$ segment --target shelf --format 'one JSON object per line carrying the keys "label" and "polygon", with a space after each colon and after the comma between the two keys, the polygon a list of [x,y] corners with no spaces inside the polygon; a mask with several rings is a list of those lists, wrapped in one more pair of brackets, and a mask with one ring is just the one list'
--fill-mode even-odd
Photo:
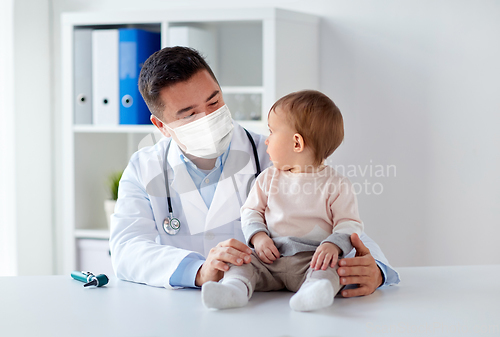
{"label": "shelf", "polygon": [[110,231],[107,229],[76,229],[75,232],[75,238],[80,239],[109,239],[110,235]]}
{"label": "shelf", "polygon": [[247,86],[243,87],[235,86],[222,86],[221,89],[224,95],[225,94],[260,94],[264,93],[264,88],[259,86]]}
{"label": "shelf", "polygon": [[85,125],[73,125],[73,131],[79,133],[161,133],[154,125]]}

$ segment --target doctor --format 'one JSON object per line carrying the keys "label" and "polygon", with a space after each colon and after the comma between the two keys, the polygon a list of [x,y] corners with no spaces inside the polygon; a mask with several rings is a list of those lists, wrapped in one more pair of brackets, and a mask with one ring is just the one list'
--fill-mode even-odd
{"label": "doctor", "polygon": [[[166,137],[153,146],[141,149],[132,156],[120,182],[117,203],[111,225],[110,246],[113,266],[117,276],[122,279],[164,288],[197,287],[208,281],[218,281],[230,263],[237,265],[250,262],[251,249],[244,244],[240,221],[240,208],[256,175],[271,164],[266,152],[265,137],[245,130],[232,119],[228,108],[225,104],[220,87],[213,73],[202,57],[194,50],[182,47],[173,47],[159,50],[145,62],[140,74],[139,89],[152,114],[151,121]],[[378,286],[399,283],[398,274],[389,264],[378,246],[366,235],[361,235],[361,241],[355,234],[351,239],[356,250],[350,253],[350,258],[343,259],[339,271],[342,284],[357,284],[357,288],[343,291],[347,297],[371,294]]]}

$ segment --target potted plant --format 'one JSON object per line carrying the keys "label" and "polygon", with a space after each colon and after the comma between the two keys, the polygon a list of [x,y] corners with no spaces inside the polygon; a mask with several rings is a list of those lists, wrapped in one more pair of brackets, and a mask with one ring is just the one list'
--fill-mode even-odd
{"label": "potted plant", "polygon": [[107,184],[110,196],[110,199],[104,200],[104,207],[107,218],[108,228],[110,227],[110,218],[114,211],[116,203],[118,196],[118,192],[119,182],[123,174],[123,170],[121,171],[116,171],[111,173],[108,177]]}

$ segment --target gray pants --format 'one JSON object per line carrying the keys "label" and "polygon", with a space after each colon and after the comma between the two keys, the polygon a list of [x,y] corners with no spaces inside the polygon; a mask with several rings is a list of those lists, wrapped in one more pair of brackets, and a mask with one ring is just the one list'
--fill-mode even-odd
{"label": "gray pants", "polygon": [[326,279],[330,281],[334,289],[336,295],[341,289],[337,272],[338,264],[333,268],[327,268],[327,270],[312,270],[310,267],[310,262],[314,254],[314,250],[309,252],[301,252],[291,256],[281,257],[270,264],[263,263],[253,251],[250,263],[239,266],[231,265],[230,269],[224,274],[224,279],[238,279],[242,281],[247,285],[249,292],[248,294],[250,299],[254,291],[268,291],[284,289],[285,288],[296,293],[304,282],[315,279]]}

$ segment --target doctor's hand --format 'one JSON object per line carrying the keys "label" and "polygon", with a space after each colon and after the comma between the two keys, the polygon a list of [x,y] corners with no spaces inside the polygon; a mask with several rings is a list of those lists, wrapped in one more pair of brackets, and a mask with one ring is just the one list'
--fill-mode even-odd
{"label": "doctor's hand", "polygon": [[252,237],[250,241],[254,245],[257,256],[265,263],[270,264],[274,261],[280,257],[280,254],[272,239],[264,232],[258,232]]}
{"label": "doctor's hand", "polygon": [[382,273],[371,254],[369,249],[363,244],[358,235],[354,233],[351,236],[351,242],[356,250],[356,254],[354,258],[347,258],[339,260],[339,267],[337,271],[340,278],[340,284],[345,285],[354,284],[358,286],[357,288],[344,290],[342,292],[342,297],[351,297],[368,295],[373,293],[378,287],[382,285],[383,280]]}
{"label": "doctor's hand", "polygon": [[251,260],[251,249],[243,243],[235,239],[230,239],[219,243],[216,247],[211,249],[204,263],[198,270],[195,281],[195,285],[201,287],[206,281],[219,281],[223,276],[225,271],[229,270],[228,262],[229,263],[240,266],[244,263],[249,263]]}

